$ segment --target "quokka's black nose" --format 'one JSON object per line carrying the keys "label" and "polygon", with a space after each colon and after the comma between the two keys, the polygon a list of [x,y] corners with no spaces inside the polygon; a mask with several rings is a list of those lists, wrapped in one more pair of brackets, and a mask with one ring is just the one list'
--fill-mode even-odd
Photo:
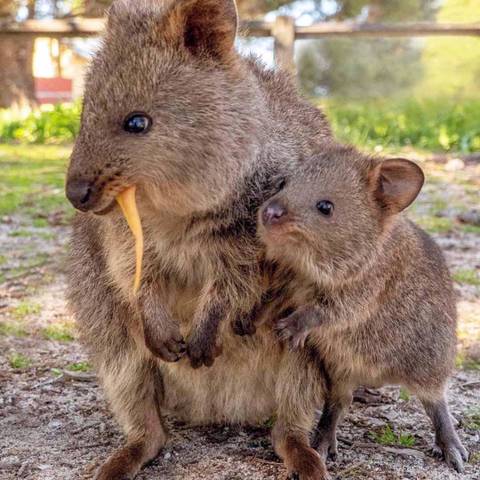
{"label": "quokka's black nose", "polygon": [[274,200],[268,204],[264,209],[262,213],[262,220],[265,226],[272,225],[276,225],[283,224],[287,219],[287,215],[288,211],[286,207],[279,202]]}
{"label": "quokka's black nose", "polygon": [[66,191],[66,195],[68,199],[76,209],[86,212],[92,208],[96,202],[94,192],[94,188],[92,183],[86,180],[78,179],[72,179],[67,182]]}

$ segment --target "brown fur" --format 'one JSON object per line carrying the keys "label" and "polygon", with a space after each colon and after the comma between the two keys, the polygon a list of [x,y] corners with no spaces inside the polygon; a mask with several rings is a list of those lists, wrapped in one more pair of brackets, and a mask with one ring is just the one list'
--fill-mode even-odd
{"label": "brown fur", "polygon": [[[89,200],[74,222],[68,297],[84,341],[92,355],[112,409],[127,435],[127,446],[115,453],[99,471],[98,479],[133,478],[142,464],[152,458],[167,440],[161,417],[167,411],[193,423],[255,423],[277,414],[275,442],[290,471],[296,467],[301,479],[324,479],[324,467],[318,459],[303,465],[298,458],[312,453],[305,439],[312,422],[314,408],[322,398],[322,377],[311,356],[283,349],[267,326],[261,327],[254,338],[235,337],[229,322],[246,315],[260,301],[265,282],[261,267],[262,248],[256,237],[256,215],[259,205],[275,192],[276,179],[294,168],[302,156],[311,154],[331,133],[323,114],[300,99],[286,75],[265,70],[254,59],[244,60],[232,50],[237,21],[232,0],[129,1],[119,0],[113,4],[103,45],[94,60],[87,80],[81,130],[72,155],[66,192],[80,182],[89,184]],[[137,185],[137,198],[145,236],[144,274],[138,298],[130,289],[134,269],[133,240],[114,200],[117,194],[132,184]],[[135,135],[124,132],[121,125],[131,112],[146,112],[154,122],[147,134]],[[192,366],[210,365],[222,348],[223,352],[211,368],[193,369],[183,354],[187,348]],[[304,439],[293,445],[289,438]]]}
{"label": "brown fur", "polygon": [[[453,287],[441,251],[427,234],[398,213],[415,199],[423,183],[423,172],[408,160],[396,159],[383,161],[363,155],[351,148],[333,144],[318,155],[311,157],[287,180],[284,189],[267,202],[260,211],[260,235],[267,248],[267,256],[297,273],[289,287],[297,309],[287,317],[278,321],[276,327],[283,339],[298,348],[305,344],[314,349],[325,364],[331,384],[325,407],[313,442],[323,456],[336,453],[335,428],[350,403],[353,390],[360,385],[402,384],[419,396],[435,426],[437,443],[451,466],[461,471],[467,454],[453,428],[444,397],[445,385],[453,367],[456,343],[456,313]],[[334,207],[331,215],[323,215],[316,206],[323,201],[331,201]]]}

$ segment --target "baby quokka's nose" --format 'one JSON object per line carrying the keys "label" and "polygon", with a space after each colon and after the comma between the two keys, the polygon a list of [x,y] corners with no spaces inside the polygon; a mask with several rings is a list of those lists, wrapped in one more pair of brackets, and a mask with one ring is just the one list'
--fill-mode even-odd
{"label": "baby quokka's nose", "polygon": [[262,213],[262,221],[265,226],[276,225],[284,224],[287,220],[287,216],[288,212],[287,208],[283,205],[277,200],[273,200],[267,204]]}

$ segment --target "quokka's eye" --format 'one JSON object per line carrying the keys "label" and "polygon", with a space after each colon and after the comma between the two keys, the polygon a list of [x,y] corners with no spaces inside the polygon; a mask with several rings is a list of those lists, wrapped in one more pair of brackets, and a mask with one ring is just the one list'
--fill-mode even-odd
{"label": "quokka's eye", "polygon": [[327,200],[322,200],[317,203],[316,207],[319,212],[323,215],[327,217],[328,217],[332,216],[334,209],[334,204],[331,202]]}
{"label": "quokka's eye", "polygon": [[123,128],[126,132],[133,134],[143,134],[148,132],[152,124],[152,120],[146,113],[131,113],[133,114],[128,115],[124,121]]}

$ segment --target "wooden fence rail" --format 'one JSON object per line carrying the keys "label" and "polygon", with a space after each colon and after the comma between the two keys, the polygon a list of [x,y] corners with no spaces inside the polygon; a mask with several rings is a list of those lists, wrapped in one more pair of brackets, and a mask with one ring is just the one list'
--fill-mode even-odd
{"label": "wooden fence rail", "polygon": [[[293,17],[279,16],[274,23],[259,21],[242,22],[241,31],[244,35],[254,37],[274,37],[274,49],[275,61],[289,71],[295,72],[294,55],[294,43],[296,39],[311,39],[329,37],[397,37],[436,36],[480,36],[480,23],[473,24],[445,23],[429,23],[425,22],[394,24],[331,22],[317,23],[310,26],[296,26]],[[28,20],[21,23],[0,21],[0,35],[17,35],[59,37],[80,37],[97,36],[101,34],[104,28],[104,19],[71,18],[44,20]]]}

